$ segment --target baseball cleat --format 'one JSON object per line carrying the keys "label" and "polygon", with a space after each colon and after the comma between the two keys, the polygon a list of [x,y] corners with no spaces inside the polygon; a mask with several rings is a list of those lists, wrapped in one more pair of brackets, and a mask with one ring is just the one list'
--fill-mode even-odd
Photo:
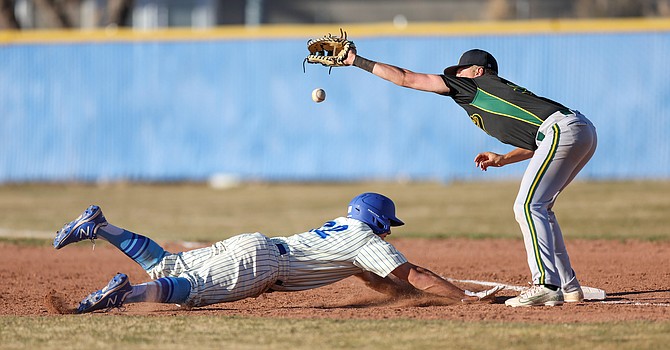
{"label": "baseball cleat", "polygon": [[119,273],[113,277],[106,287],[91,294],[84,299],[80,304],[77,310],[77,313],[87,313],[102,309],[106,309],[105,312],[113,308],[117,308],[122,306],[126,298],[132,291],[132,287],[126,274]]}
{"label": "baseball cleat", "polygon": [[547,306],[558,306],[564,304],[564,299],[562,291],[560,289],[555,291],[543,285],[534,285],[522,293],[517,297],[506,300],[505,305],[513,307]]}
{"label": "baseball cleat", "polygon": [[71,243],[78,242],[85,239],[90,239],[92,242],[97,236],[97,229],[108,224],[100,208],[95,205],[91,205],[77,218],[73,221],[64,225],[62,229],[58,231],[53,243],[54,248],[59,249]]}
{"label": "baseball cleat", "polygon": [[563,292],[564,302],[571,303],[579,303],[584,302],[585,299],[584,294],[581,288],[577,290],[572,292]]}

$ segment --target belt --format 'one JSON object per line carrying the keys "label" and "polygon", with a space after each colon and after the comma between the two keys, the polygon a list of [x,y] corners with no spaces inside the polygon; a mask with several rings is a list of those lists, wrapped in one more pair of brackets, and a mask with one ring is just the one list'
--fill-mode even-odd
{"label": "belt", "polygon": [[[570,109],[561,109],[561,110],[556,111],[562,115],[561,118],[564,116],[569,116],[574,115],[579,113]],[[537,141],[541,141],[545,138],[545,134],[540,131],[538,131],[536,135],[536,139]],[[558,121],[557,117],[555,117],[553,113],[550,117],[552,118],[552,124]]]}
{"label": "belt", "polygon": [[288,252],[286,248],[283,244],[277,243],[275,243],[279,251],[280,255],[286,255]]}
{"label": "belt", "polygon": [[570,109],[562,109],[564,110],[559,110],[560,113],[566,116],[571,116],[569,115],[577,114]]}
{"label": "belt", "polygon": [[[273,242],[276,246],[281,257],[288,254],[288,250],[286,245],[282,243],[277,243],[277,241]],[[279,286],[283,285],[283,281],[278,279],[277,279],[274,284],[274,285]],[[271,287],[266,290],[266,292],[270,293],[276,291]],[[282,261],[286,261],[284,260],[288,258],[284,258],[280,260],[280,270],[281,272]]]}

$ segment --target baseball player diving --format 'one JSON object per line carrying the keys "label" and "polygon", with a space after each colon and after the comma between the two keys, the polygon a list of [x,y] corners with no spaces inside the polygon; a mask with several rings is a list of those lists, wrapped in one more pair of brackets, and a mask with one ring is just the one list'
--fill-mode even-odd
{"label": "baseball player diving", "polygon": [[102,238],[116,247],[141,266],[153,280],[149,282],[132,285],[125,274],[119,273],[102,289],[91,294],[80,303],[77,313],[85,313],[139,302],[174,303],[190,307],[195,307],[256,297],[267,292],[289,292],[318,288],[354,275],[364,280],[367,286],[379,292],[395,296],[409,295],[424,292],[443,297],[455,302],[492,301],[502,285],[480,292],[464,291],[427,269],[410,263],[396,248],[384,239],[391,234],[391,227],[405,224],[395,216],[395,204],[388,197],[375,193],[363,193],[350,200],[347,217],[339,217],[327,222],[319,228],[287,237],[268,237],[259,233],[240,234],[207,247],[174,254],[166,251],[153,240],[108,223],[99,206],[92,205],[77,218],[57,232],[53,245],[57,249],[81,240]]}
{"label": "baseball player diving", "polygon": [[524,88],[499,76],[497,60],[489,53],[478,49],[469,50],[462,54],[457,65],[446,68],[442,74],[422,74],[388,64],[373,61],[358,55],[355,47],[350,45],[346,56],[341,65],[353,65],[400,86],[439,94],[450,97],[465,110],[475,125],[498,140],[516,148],[505,154],[486,152],[478,153],[474,159],[475,165],[485,171],[490,167],[499,167],[530,159],[522,180],[514,205],[515,217],[522,230],[533,285],[518,296],[507,300],[506,304],[513,307],[524,306],[561,305],[565,302],[582,302],[584,297],[580,284],[571,265],[560,227],[552,209],[558,195],[575,177],[591,158],[596,149],[597,139],[595,127],[584,115],[557,102],[536,95]]}

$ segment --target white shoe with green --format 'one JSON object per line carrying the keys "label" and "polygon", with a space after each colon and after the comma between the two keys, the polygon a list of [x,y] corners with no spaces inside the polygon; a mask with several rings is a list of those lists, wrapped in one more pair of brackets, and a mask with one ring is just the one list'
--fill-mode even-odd
{"label": "white shoe with green", "polygon": [[553,290],[543,285],[534,285],[523,292],[517,297],[506,300],[505,305],[513,307],[549,306],[558,306],[564,304],[564,299],[563,294],[560,288],[557,290]]}

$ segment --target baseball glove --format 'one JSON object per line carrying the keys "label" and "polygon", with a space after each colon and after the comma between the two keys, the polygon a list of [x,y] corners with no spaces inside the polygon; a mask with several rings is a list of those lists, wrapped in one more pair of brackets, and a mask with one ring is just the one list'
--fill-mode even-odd
{"label": "baseball glove", "polygon": [[344,66],[344,60],[346,60],[349,50],[355,48],[354,42],[348,40],[346,32],[340,29],[340,36],[334,36],[329,33],[328,35],[318,38],[308,40],[307,47],[309,54],[303,62],[303,71],[305,67],[304,63],[320,64],[330,68]]}

